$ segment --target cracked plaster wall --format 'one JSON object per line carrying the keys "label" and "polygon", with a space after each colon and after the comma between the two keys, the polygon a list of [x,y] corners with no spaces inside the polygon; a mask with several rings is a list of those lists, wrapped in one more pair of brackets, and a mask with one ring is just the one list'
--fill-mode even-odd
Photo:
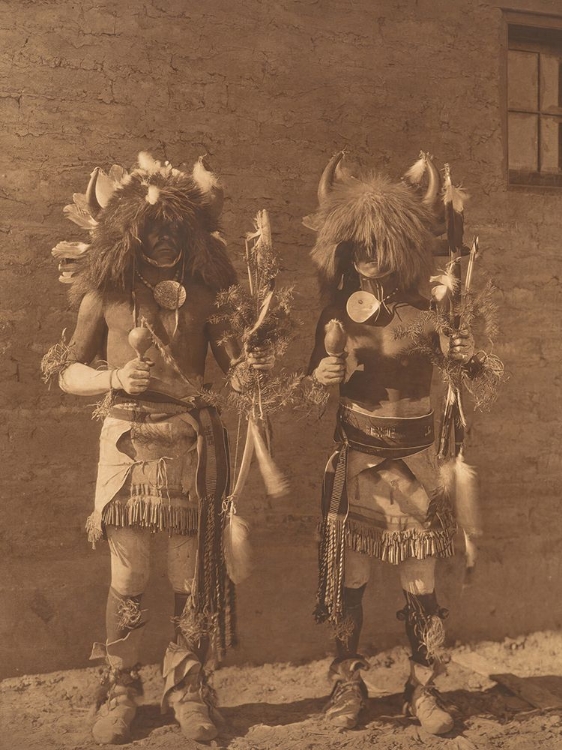
{"label": "cracked plaster wall", "polygon": [[[501,307],[501,335],[497,347],[510,376],[492,412],[474,417],[469,459],[479,466],[486,532],[473,588],[461,591],[462,559],[443,563],[439,580],[442,603],[450,608],[449,631],[452,639],[494,638],[561,624],[562,606],[552,594],[561,574],[562,521],[558,512],[560,489],[560,232],[561,192],[507,191],[502,120],[503,30],[501,12],[493,1],[447,0],[259,1],[124,0],[120,3],[12,0],[0,3],[0,276],[1,290],[0,426],[3,471],[0,531],[5,571],[0,585],[2,670],[6,675],[85,665],[91,641],[101,638],[108,571],[107,549],[89,550],[82,528],[92,504],[98,425],[90,420],[91,405],[43,386],[38,371],[41,354],[73,324],[49,249],[59,240],[80,237],[61,212],[72,193],[83,190],[92,167],[131,162],[142,148],[176,163],[190,163],[206,151],[228,188],[223,224],[232,252],[238,254],[257,208],[270,210],[276,247],[283,259],[282,283],[297,285],[295,312],[302,322],[299,338],[288,353],[288,367],[305,367],[317,311],[316,289],[308,253],[314,238],[300,222],[315,206],[316,180],[330,154],[346,145],[361,162],[400,176],[422,148],[449,162],[472,196],[467,212],[467,237],[478,231],[484,251],[478,272],[494,277]],[[278,462],[291,474],[293,492],[284,500],[267,500],[255,476],[241,510],[253,523],[258,565],[255,575],[239,589],[241,644],[231,661],[264,661],[313,658],[329,649],[328,634],[311,622],[316,574],[314,536],[321,474],[331,441],[333,406],[319,426],[282,415],[275,423]],[[402,604],[396,571],[378,566],[373,575],[364,643],[376,648],[405,641],[393,613]],[[157,548],[150,597],[153,612],[144,660],[158,660],[169,633],[168,592],[161,551]],[[531,11],[556,12],[555,0],[514,0],[512,5]]]}

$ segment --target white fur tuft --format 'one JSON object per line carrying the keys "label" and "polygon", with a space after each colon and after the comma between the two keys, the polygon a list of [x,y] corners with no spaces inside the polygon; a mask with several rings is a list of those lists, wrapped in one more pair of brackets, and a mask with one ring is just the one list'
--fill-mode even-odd
{"label": "white fur tuft", "polygon": [[138,158],[138,163],[140,169],[149,173],[150,174],[158,173],[161,169],[161,163],[153,158],[149,153],[144,151],[139,153]]}
{"label": "white fur tuft", "polygon": [[149,204],[154,205],[158,201],[160,194],[160,189],[155,185],[149,185],[147,193],[146,200]]}
{"label": "white fur tuft", "polygon": [[206,167],[204,161],[205,157],[201,156],[194,165],[192,174],[193,178],[201,190],[206,193],[218,186],[218,177]]}

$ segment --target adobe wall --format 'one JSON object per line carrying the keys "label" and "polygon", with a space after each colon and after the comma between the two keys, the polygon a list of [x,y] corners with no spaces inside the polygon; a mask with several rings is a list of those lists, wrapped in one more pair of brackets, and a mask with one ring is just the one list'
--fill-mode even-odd
{"label": "adobe wall", "polygon": [[[560,387],[560,236],[561,192],[506,190],[502,120],[502,17],[496,3],[465,0],[373,0],[304,2],[248,0],[80,2],[11,0],[0,4],[0,174],[1,292],[0,426],[3,473],[0,528],[4,573],[0,581],[0,661],[4,675],[85,666],[92,641],[102,639],[108,564],[107,546],[91,551],[82,529],[92,503],[99,424],[92,421],[90,403],[46,388],[39,377],[40,356],[74,323],[49,250],[60,240],[81,237],[61,212],[73,192],[82,192],[93,166],[131,165],[140,149],[188,166],[205,151],[228,187],[223,224],[232,254],[239,254],[256,210],[268,208],[283,269],[281,283],[296,286],[295,315],[303,322],[285,366],[305,368],[319,303],[308,253],[315,237],[300,222],[315,207],[317,179],[330,155],[344,147],[364,163],[399,177],[424,148],[451,165],[473,197],[467,209],[467,238],[478,232],[484,253],[477,273],[494,278],[501,308],[501,333],[496,348],[510,375],[492,412],[474,417],[469,460],[479,467],[486,532],[473,586],[462,590],[462,558],[443,563],[439,579],[440,599],[451,611],[448,628],[452,640],[492,639],[560,625],[562,604],[552,592],[562,573],[562,519],[559,512],[561,412]],[[277,460],[291,474],[292,494],[280,500],[268,500],[255,476],[240,511],[253,522],[258,569],[239,589],[241,647],[229,657],[232,662],[301,660],[320,656],[330,649],[329,634],[312,621],[316,572],[315,528],[322,471],[331,444],[333,403],[320,424],[285,413],[275,421]],[[402,604],[396,571],[378,565],[372,576],[364,642],[375,649],[405,641],[394,613]],[[144,661],[158,661],[170,630],[163,550],[159,548],[149,596],[153,613]],[[554,13],[557,1],[532,0],[512,4],[524,9]]]}

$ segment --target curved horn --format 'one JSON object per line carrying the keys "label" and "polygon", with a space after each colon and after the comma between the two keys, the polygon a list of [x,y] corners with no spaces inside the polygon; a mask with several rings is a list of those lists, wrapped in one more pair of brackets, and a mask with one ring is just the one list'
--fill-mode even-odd
{"label": "curved horn", "polygon": [[97,166],[91,174],[89,183],[86,192],[86,203],[90,213],[93,218],[96,218],[102,208],[96,196],[96,188],[97,178],[100,170]]}
{"label": "curved horn", "polygon": [[192,175],[194,180],[202,191],[208,198],[210,210],[214,217],[218,219],[222,211],[224,200],[224,190],[220,185],[216,176],[210,168],[205,155],[199,157],[194,166]]}
{"label": "curved horn", "polygon": [[318,186],[318,200],[320,205],[328,198],[331,192],[337,167],[345,155],[345,151],[343,150],[336,153],[330,160],[324,170]]}
{"label": "curved horn", "polygon": [[422,200],[424,204],[431,208],[434,208],[439,198],[442,185],[441,176],[430,155],[426,153],[426,161],[428,173],[428,186],[425,194]]}
{"label": "curved horn", "polygon": [[441,236],[445,231],[444,210],[444,206],[441,199],[442,185],[441,174],[433,162],[432,157],[426,153],[426,160],[428,176],[428,186],[422,201],[432,212],[435,218],[435,222],[431,231],[436,236]]}

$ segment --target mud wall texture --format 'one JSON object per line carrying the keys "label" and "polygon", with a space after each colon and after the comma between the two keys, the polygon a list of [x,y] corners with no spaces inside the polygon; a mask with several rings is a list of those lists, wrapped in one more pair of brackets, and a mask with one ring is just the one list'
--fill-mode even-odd
{"label": "mud wall texture", "polygon": [[[330,155],[345,146],[357,160],[397,177],[415,160],[421,147],[453,165],[455,175],[473,195],[467,211],[467,237],[477,231],[484,251],[478,272],[495,278],[501,310],[501,332],[496,351],[505,360],[509,378],[493,411],[473,417],[469,460],[479,467],[486,533],[472,587],[461,589],[463,560],[446,561],[439,570],[440,600],[450,611],[450,639],[497,638],[560,625],[562,603],[555,593],[562,570],[562,518],[558,512],[561,474],[560,323],[562,309],[560,241],[561,191],[507,190],[504,127],[504,27],[501,10],[493,0],[353,0],[289,0],[123,1],[10,0],[0,3],[0,268],[2,497],[0,526],[3,574],[0,579],[0,662],[4,675],[85,666],[92,641],[103,639],[104,598],[109,575],[107,546],[91,551],[82,529],[92,504],[99,424],[91,420],[91,403],[45,387],[38,372],[41,355],[74,323],[49,250],[60,240],[80,237],[61,212],[73,192],[82,192],[93,166],[131,165],[141,149],[179,165],[208,152],[227,189],[223,226],[232,254],[239,254],[256,210],[267,207],[283,264],[282,283],[296,285],[295,315],[303,322],[285,365],[304,369],[309,354],[318,306],[313,270],[307,254],[315,238],[300,222],[316,205],[316,181]],[[278,461],[292,477],[292,494],[280,500],[267,499],[257,478],[252,479],[240,512],[253,522],[257,564],[255,574],[239,587],[241,647],[229,657],[232,663],[299,660],[321,656],[330,648],[329,634],[312,621],[316,572],[315,528],[322,471],[331,443],[334,403],[321,422],[297,421],[298,414],[284,413],[275,423]],[[394,614],[403,602],[395,569],[376,565],[369,589],[364,647],[387,647],[404,640]],[[153,613],[143,660],[158,661],[170,632],[169,593],[161,540],[155,539],[155,566],[148,599]],[[512,0],[512,6],[535,12],[561,12],[557,0]]]}

